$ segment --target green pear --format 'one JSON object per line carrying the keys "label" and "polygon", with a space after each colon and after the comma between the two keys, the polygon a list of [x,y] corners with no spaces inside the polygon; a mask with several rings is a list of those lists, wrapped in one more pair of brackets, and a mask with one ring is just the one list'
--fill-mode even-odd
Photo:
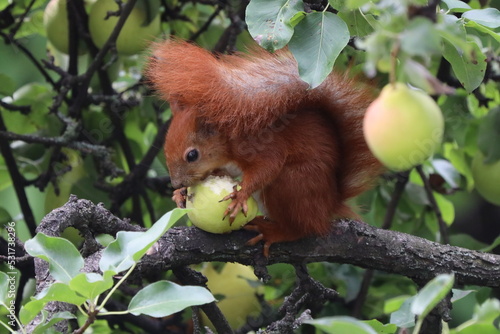
{"label": "green pear", "polygon": [[[47,5],[43,14],[43,22],[47,37],[50,43],[54,48],[63,53],[69,54],[69,24],[68,19],[67,4],[66,0],[51,0]],[[78,53],[83,54],[87,51],[86,47],[81,40],[78,46]]]}
{"label": "green pear", "polygon": [[216,176],[211,176],[194,186],[188,188],[187,193],[186,208],[189,209],[188,216],[192,223],[199,228],[208,232],[221,234],[230,232],[234,230],[238,230],[257,215],[258,207],[257,203],[253,197],[250,197],[247,202],[248,208],[247,217],[241,211],[235,218],[234,222],[230,225],[229,217],[223,217],[224,213],[231,201],[232,200],[221,201],[221,199],[233,192],[233,187],[238,184],[231,178],[227,176],[220,177]]}
{"label": "green pear", "polygon": [[485,158],[483,154],[478,151],[473,158],[471,169],[472,169],[472,175],[475,183],[475,187],[481,196],[488,201],[496,205],[500,205],[500,160],[492,163],[485,163]]}
{"label": "green pear", "polygon": [[385,85],[378,98],[371,103],[366,112],[363,123],[363,128],[365,139],[374,156],[390,169],[397,171],[407,170],[421,163],[430,157],[441,144],[444,130],[444,120],[440,108],[432,98],[423,92],[412,89],[401,83]]}
{"label": "green pear", "polygon": [[[231,328],[235,329],[239,328],[245,324],[248,316],[258,316],[261,311],[261,305],[256,295],[260,289],[259,282],[251,267],[246,266],[236,263],[226,263],[220,272],[216,271],[211,262],[207,263],[202,272],[208,280],[207,285],[213,295],[223,295],[223,298],[216,303],[228,321]],[[204,313],[202,313],[202,321],[204,325],[207,325],[213,329],[213,327]]]}
{"label": "green pear", "polygon": [[[161,31],[161,25],[159,12],[151,13],[153,17],[149,22],[148,17],[147,8],[151,9],[159,6],[152,5],[155,1],[144,2],[138,1],[136,5],[128,17],[116,41],[116,48],[118,53],[125,55],[131,55],[136,54],[144,50],[147,46]],[[117,3],[113,0],[98,0],[92,7],[89,16],[89,29],[91,37],[95,45],[100,49],[105,44],[112,32],[119,18],[118,16],[110,16],[106,19],[107,12],[115,12],[119,9]]]}

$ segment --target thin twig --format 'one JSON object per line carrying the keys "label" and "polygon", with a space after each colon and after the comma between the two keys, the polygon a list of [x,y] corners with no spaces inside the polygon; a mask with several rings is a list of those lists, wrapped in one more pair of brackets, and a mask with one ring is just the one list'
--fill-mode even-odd
{"label": "thin twig", "polygon": [[391,197],[390,201],[388,204],[385,216],[384,217],[384,221],[381,228],[386,229],[390,229],[392,224],[393,220],[397,207],[405,188],[409,178],[409,171],[401,172],[396,175],[397,178],[394,190]]}
{"label": "thin twig", "polygon": [[[5,161],[8,170],[11,177],[18,200],[23,214],[23,217],[30,232],[31,236],[34,236],[37,225],[26,194],[24,186],[26,181],[24,177],[20,173],[16,163],[14,155],[8,141],[0,140],[0,151]],[[0,133],[7,131],[2,115],[0,113]]]}
{"label": "thin twig", "polygon": [[429,182],[429,180],[426,176],[421,166],[417,166],[416,168],[424,184],[424,188],[432,208],[436,215],[438,221],[441,238],[441,241],[445,244],[449,244],[449,239],[447,227],[446,223],[443,219],[441,211],[439,207],[433,194],[432,188]]}
{"label": "thin twig", "polygon": [[[389,203],[384,217],[384,221],[381,228],[384,229],[390,229],[394,218],[397,207],[405,188],[408,181],[409,171],[405,171],[407,172],[397,173],[397,179],[396,184]],[[369,288],[374,275],[374,270],[369,269],[364,272],[363,278],[360,289],[356,298],[355,299],[355,303],[352,311],[352,315],[359,318],[361,315],[362,308],[366,300],[368,293]]]}
{"label": "thin twig", "polygon": [[211,15],[200,29],[195,33],[191,36],[190,40],[194,41],[204,32],[209,28],[212,22],[219,14],[223,8],[222,6],[218,5],[214,12]]}

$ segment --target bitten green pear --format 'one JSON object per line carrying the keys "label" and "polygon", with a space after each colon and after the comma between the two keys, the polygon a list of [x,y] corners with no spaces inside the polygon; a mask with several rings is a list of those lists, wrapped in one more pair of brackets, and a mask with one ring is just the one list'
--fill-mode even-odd
{"label": "bitten green pear", "polygon": [[199,228],[205,231],[213,233],[228,233],[234,230],[238,230],[257,215],[258,207],[257,203],[253,197],[250,197],[247,202],[248,208],[247,217],[241,211],[236,217],[231,225],[227,216],[223,220],[224,213],[231,201],[232,200],[222,201],[221,199],[233,192],[233,187],[238,184],[231,178],[227,176],[220,177],[218,176],[210,176],[202,182],[194,186],[188,188],[187,193],[186,208],[189,209],[188,216],[192,223]]}

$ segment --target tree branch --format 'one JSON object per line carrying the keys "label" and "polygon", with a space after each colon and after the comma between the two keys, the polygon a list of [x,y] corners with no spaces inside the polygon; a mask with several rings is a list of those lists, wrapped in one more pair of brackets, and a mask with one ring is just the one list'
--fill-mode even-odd
{"label": "tree branch", "polygon": [[[350,264],[365,268],[378,270],[409,277],[421,286],[440,273],[455,273],[455,285],[474,285],[500,288],[500,256],[437,243],[422,238],[399,232],[380,229],[354,220],[341,220],[332,224],[332,232],[324,237],[312,237],[293,242],[272,244],[269,258],[263,258],[262,245],[246,246],[246,242],[253,236],[252,232],[242,230],[223,235],[207,233],[195,227],[179,227],[170,229],[140,262],[137,275],[163,271],[172,269],[176,270],[192,264],[215,261],[240,263],[254,266],[256,275],[263,276],[263,265],[278,263],[288,263],[299,266],[314,262],[329,262]],[[69,202],[45,216],[37,230],[51,236],[59,236],[69,225],[78,228],[85,240],[81,253],[85,258],[85,272],[99,272],[99,264],[102,248],[92,237],[101,233],[114,234],[122,230],[144,230],[139,227],[116,217],[102,206],[71,196]],[[52,283],[48,271],[47,262],[35,258],[35,266],[36,278],[45,277],[37,280],[37,291],[39,292]],[[45,308],[50,314],[60,310],[51,303],[51,308]]]}
{"label": "tree branch", "polygon": [[[448,245],[444,245],[411,235],[395,231],[383,230],[355,220],[342,220],[335,223],[331,233],[324,237],[312,237],[293,242],[281,243],[272,245],[266,264],[282,263],[301,264],[324,261],[338,263],[344,263],[406,276],[417,282],[425,283],[441,273],[455,273],[456,285],[476,285],[492,287],[500,287],[500,256]],[[259,265],[263,259],[262,245],[246,246],[245,243],[253,236],[253,232],[239,231],[223,235],[207,233],[195,227],[178,227],[170,230],[160,239],[156,253],[143,259],[141,266],[142,270],[163,270],[209,261],[236,262],[248,265]],[[80,200],[73,196],[64,206],[49,213],[41,222],[38,231],[57,236],[68,226],[72,226],[85,233],[91,232],[95,234],[102,233],[114,234],[121,230],[138,230],[138,227],[115,217],[106,209],[87,200]]]}
{"label": "tree branch", "polygon": [[[427,282],[440,273],[455,273],[457,285],[476,285],[492,287],[500,287],[500,256],[437,243],[418,237],[399,232],[382,230],[357,221],[343,220],[335,223],[334,231],[323,238],[315,237],[287,243],[275,244],[271,248],[267,264],[282,263],[300,263],[325,262],[344,263],[406,276],[417,282]],[[175,228],[168,232],[160,241],[159,260],[163,261],[162,265],[167,269],[177,266],[209,261],[239,262],[243,264],[252,265],[261,255],[263,247],[259,244],[252,247],[244,245],[253,234],[246,231],[237,231],[229,235],[218,235],[207,233],[194,227],[190,228]]]}

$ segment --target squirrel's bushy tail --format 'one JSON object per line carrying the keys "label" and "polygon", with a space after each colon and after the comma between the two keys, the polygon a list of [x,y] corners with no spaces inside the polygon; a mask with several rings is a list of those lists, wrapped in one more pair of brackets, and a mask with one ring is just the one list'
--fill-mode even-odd
{"label": "squirrel's bushy tail", "polygon": [[311,92],[315,100],[319,100],[324,108],[333,120],[339,143],[340,155],[342,160],[339,164],[339,188],[343,200],[351,198],[365,191],[372,186],[376,176],[381,174],[383,170],[381,163],[375,158],[368,147],[363,134],[363,119],[367,108],[377,95],[373,86],[358,80],[347,72],[342,74],[334,72],[318,87]]}

